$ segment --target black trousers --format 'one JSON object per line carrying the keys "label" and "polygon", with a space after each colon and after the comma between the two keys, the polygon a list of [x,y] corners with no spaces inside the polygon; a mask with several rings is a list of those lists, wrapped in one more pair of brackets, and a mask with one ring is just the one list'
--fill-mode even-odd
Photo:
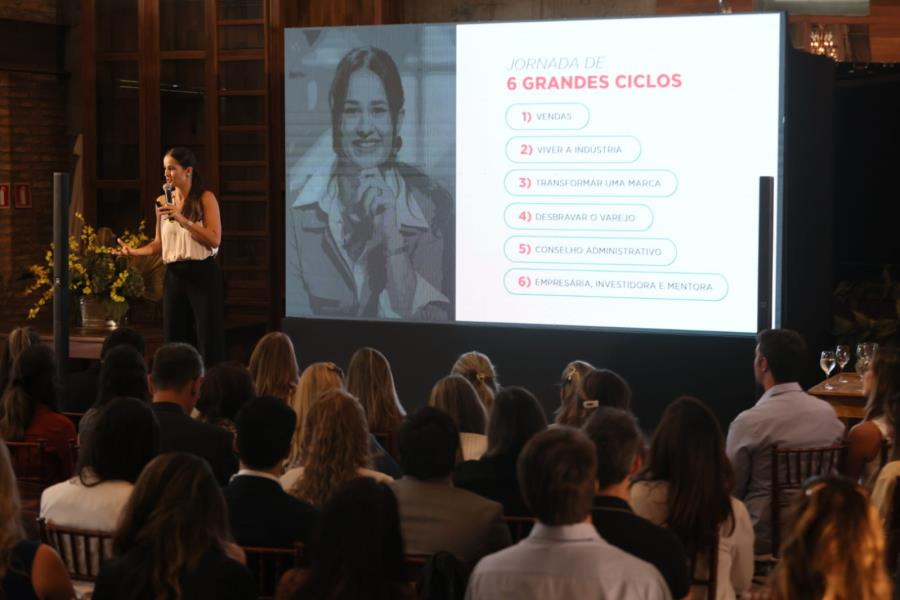
{"label": "black trousers", "polygon": [[207,368],[225,360],[224,321],[224,284],[222,274],[213,256],[203,260],[187,260],[174,262],[167,265],[164,283],[163,306],[163,326],[165,342],[185,342],[196,346],[203,357]]}

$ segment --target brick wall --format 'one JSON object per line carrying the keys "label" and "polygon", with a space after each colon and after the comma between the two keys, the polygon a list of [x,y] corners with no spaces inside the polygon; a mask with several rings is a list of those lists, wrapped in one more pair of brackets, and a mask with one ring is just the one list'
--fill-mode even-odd
{"label": "brick wall", "polygon": [[[0,71],[0,183],[30,183],[33,209],[0,209],[0,324],[4,329],[23,322],[33,299],[23,297],[22,292],[29,282],[24,277],[30,264],[41,262],[52,237],[52,172],[68,170],[71,151],[66,134],[65,120],[66,80],[56,74]],[[43,311],[38,323],[49,323],[50,309]]]}

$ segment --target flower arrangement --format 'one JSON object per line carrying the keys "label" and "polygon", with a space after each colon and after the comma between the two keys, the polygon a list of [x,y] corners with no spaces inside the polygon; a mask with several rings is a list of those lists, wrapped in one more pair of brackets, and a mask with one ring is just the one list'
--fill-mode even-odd
{"label": "flower arrangement", "polygon": [[[75,219],[80,222],[81,236],[70,236],[68,262],[70,281],[69,288],[75,296],[94,298],[102,303],[108,315],[117,322],[128,309],[128,301],[143,297],[145,292],[144,277],[139,268],[126,258],[119,255],[115,243],[116,236],[108,229],[102,227],[99,233],[85,223],[82,215],[76,212]],[[29,311],[27,319],[34,319],[43,307],[53,296],[53,286],[51,278],[54,248],[52,243],[45,256],[45,265],[30,265],[29,270],[35,280],[25,289],[25,295],[40,293],[34,305]],[[127,230],[119,237],[131,247],[139,247],[149,242],[145,222],[141,221],[137,231],[133,233]]]}

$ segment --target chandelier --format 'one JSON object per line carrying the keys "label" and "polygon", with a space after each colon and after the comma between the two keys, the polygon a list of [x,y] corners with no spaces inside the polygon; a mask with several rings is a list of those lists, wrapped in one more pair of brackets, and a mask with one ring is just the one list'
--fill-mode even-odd
{"label": "chandelier", "polygon": [[829,29],[821,25],[813,25],[810,30],[809,47],[809,51],[814,54],[827,56],[835,61],[839,60],[833,32]]}

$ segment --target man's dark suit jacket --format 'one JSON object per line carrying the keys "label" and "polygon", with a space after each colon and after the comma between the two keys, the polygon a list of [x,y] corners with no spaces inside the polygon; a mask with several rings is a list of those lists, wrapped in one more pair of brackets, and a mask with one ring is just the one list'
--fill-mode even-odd
{"label": "man's dark suit jacket", "polygon": [[251,474],[243,474],[233,478],[223,491],[229,511],[232,532],[237,543],[243,546],[291,548],[296,542],[308,543],[309,536],[318,518],[318,511],[311,505],[296,498],[285,492],[277,481]]}
{"label": "man's dark suit jacket", "polygon": [[61,410],[67,412],[85,413],[97,401],[100,371],[100,362],[94,362],[87,370],[75,372],[66,377],[61,396]]}
{"label": "man's dark suit jacket", "polygon": [[223,486],[227,484],[230,478],[238,469],[238,461],[234,451],[234,435],[219,427],[196,421],[184,413],[183,409],[178,404],[166,402],[154,402],[152,406],[160,425],[160,453],[176,451],[192,453],[206,460],[209,464],[218,482]]}

